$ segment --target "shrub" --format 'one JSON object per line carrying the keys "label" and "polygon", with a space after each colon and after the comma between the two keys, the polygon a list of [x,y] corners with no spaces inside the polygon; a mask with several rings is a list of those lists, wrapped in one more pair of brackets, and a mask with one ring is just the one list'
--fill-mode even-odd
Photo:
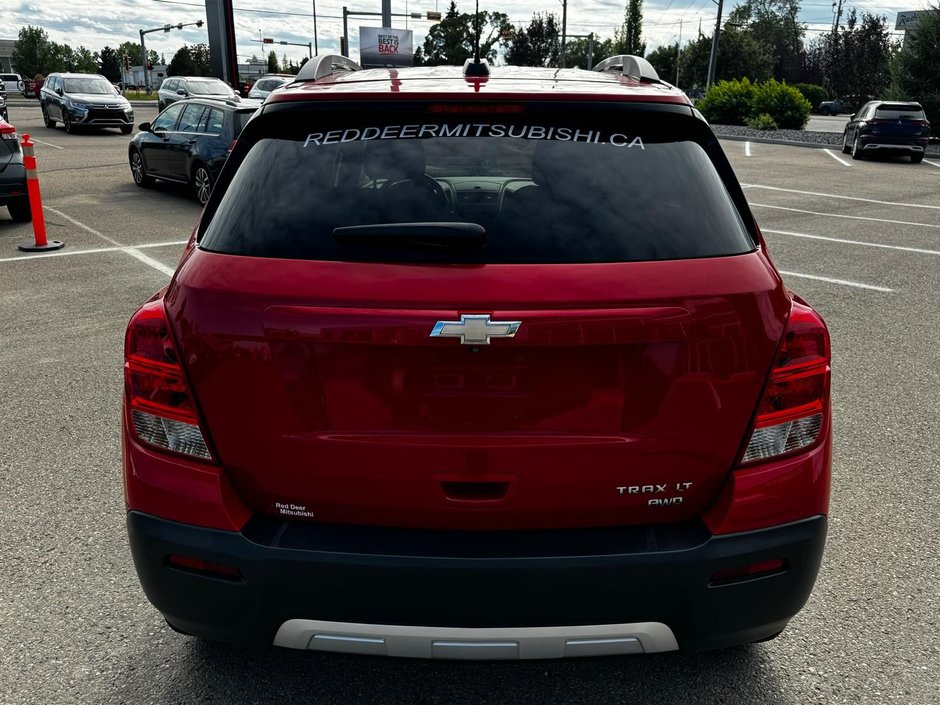
{"label": "shrub", "polygon": [[710,123],[743,126],[748,118],[754,113],[752,107],[756,86],[745,78],[740,80],[720,81],[712,86],[701,100],[697,101],[696,106]]}
{"label": "shrub", "polygon": [[800,130],[804,127],[809,118],[811,107],[810,103],[796,88],[772,79],[757,86],[754,92],[754,97],[752,105],[752,115],[758,115],[766,113],[772,117],[779,128]]}
{"label": "shrub", "polygon": [[773,117],[766,113],[762,113],[756,117],[747,119],[746,123],[747,127],[759,130],[777,130],[778,127]]}
{"label": "shrub", "polygon": [[829,99],[827,92],[821,85],[802,83],[792,84],[809,102],[813,110],[817,108],[820,103]]}

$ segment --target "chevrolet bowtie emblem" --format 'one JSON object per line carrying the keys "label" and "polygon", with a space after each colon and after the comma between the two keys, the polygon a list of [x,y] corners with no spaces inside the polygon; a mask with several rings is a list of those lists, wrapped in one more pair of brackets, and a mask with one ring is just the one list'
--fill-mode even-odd
{"label": "chevrolet bowtie emblem", "polygon": [[472,314],[470,315],[461,315],[460,321],[438,321],[430,333],[430,337],[459,337],[462,344],[473,345],[488,345],[493,337],[513,337],[521,326],[521,321],[496,322],[491,320],[488,314],[479,315]]}

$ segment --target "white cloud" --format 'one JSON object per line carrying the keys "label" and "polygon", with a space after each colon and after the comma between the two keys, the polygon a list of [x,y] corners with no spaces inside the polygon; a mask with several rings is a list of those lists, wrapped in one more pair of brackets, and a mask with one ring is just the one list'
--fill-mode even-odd
{"label": "white cloud", "polygon": [[[139,41],[138,30],[207,19],[202,0],[68,0],[31,0],[5,8],[8,37],[13,38],[21,25],[43,26],[52,40],[99,50],[106,45],[115,46],[124,41]],[[238,53],[241,61],[254,54],[260,56],[272,50],[297,62],[307,53],[305,48],[277,44],[262,45],[258,40],[261,36],[303,44],[313,41],[313,2],[317,9],[317,41],[320,53],[338,52],[344,3],[351,10],[379,12],[380,0],[234,0]],[[716,6],[709,0],[648,0],[644,4],[643,36],[649,48],[678,41],[681,21],[683,43],[695,37],[699,29],[708,36],[714,27]],[[569,35],[594,33],[601,39],[612,36],[623,20],[625,0],[569,0],[567,26]],[[549,11],[561,18],[561,0],[513,0],[509,2],[482,1],[481,10],[503,10],[517,26],[526,26],[534,13]],[[206,27],[147,34],[147,47],[171,58],[180,45],[207,41]],[[867,0],[853,3],[859,10],[887,15],[892,28],[897,10],[921,9],[926,0]],[[832,23],[830,0],[812,0],[803,4],[800,19],[816,28],[826,28]],[[450,0],[394,0],[392,13],[446,11]],[[416,45],[420,45],[431,22],[395,17],[392,24],[414,29]],[[351,48],[355,49],[360,25],[379,25],[379,18],[350,16],[349,21]],[[463,12],[473,11],[472,0],[461,0],[457,7]],[[725,5],[726,16],[737,3],[732,0]],[[271,12],[293,13],[282,16]]]}

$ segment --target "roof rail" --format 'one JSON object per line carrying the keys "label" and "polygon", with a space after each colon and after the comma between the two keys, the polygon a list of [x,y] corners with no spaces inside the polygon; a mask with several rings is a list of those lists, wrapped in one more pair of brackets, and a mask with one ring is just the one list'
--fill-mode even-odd
{"label": "roof rail", "polygon": [[316,56],[306,62],[295,78],[295,82],[300,81],[317,80],[334,74],[362,70],[360,65],[344,56],[332,54]]}
{"label": "roof rail", "polygon": [[600,62],[594,67],[594,71],[619,71],[625,76],[631,76],[641,81],[652,82],[662,82],[652,65],[645,58],[633,55],[615,55]]}

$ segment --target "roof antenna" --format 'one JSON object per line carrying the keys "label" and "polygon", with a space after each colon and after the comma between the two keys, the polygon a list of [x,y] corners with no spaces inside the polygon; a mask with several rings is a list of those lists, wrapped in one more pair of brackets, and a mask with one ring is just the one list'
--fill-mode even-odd
{"label": "roof antenna", "polygon": [[476,0],[476,9],[474,21],[475,26],[474,45],[474,58],[466,60],[463,73],[465,77],[480,77],[489,75],[489,68],[486,61],[480,59],[480,42],[481,30],[479,8],[479,0]]}

